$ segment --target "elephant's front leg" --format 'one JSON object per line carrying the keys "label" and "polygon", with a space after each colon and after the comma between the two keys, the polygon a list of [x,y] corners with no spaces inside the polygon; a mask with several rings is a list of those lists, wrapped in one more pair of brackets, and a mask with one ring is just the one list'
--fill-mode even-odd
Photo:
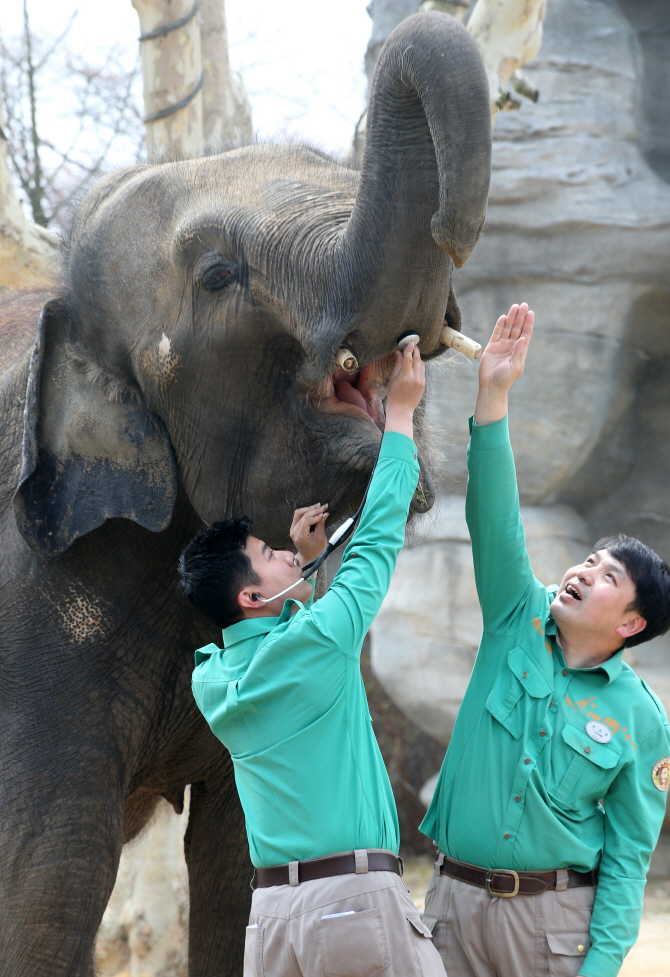
{"label": "elephant's front leg", "polygon": [[[123,840],[123,800],[118,795],[118,784],[110,783],[109,770],[87,771],[85,776],[61,769],[57,784],[52,769],[26,767],[26,758],[39,752],[39,747],[24,740],[14,766],[17,776],[3,763],[0,801],[0,977],[93,977],[93,943],[115,881]],[[74,743],[67,763],[76,765],[78,748]]]}
{"label": "elephant's front leg", "polygon": [[189,977],[238,977],[242,974],[245,931],[251,904],[250,882],[253,870],[250,862],[244,820],[234,781],[232,763],[226,753],[219,770],[213,779],[192,785],[188,828],[185,837],[185,851],[189,874],[190,906],[189,933]]}

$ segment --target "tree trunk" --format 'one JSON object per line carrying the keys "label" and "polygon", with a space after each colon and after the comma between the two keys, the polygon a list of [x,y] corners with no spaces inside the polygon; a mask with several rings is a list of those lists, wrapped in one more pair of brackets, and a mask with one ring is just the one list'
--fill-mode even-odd
{"label": "tree trunk", "polygon": [[240,75],[230,68],[224,0],[202,0],[200,11],[200,22],[202,61],[204,70],[203,101],[203,140],[206,151],[217,151],[224,147],[237,146],[250,141],[252,133],[251,124],[251,110]]}
{"label": "tree trunk", "polygon": [[[491,93],[492,113],[496,114],[498,109],[515,108],[519,107],[504,90],[513,75],[539,52],[542,40],[542,32],[547,0],[478,0],[468,21],[468,29],[477,42],[484,60]],[[518,86],[514,85],[520,93],[537,100],[523,89],[523,78]]]}
{"label": "tree trunk", "polygon": [[187,156],[201,155],[203,150],[203,103],[202,88],[204,79],[197,0],[132,0],[139,17],[141,33],[140,41],[144,87],[145,122],[148,153],[150,158],[166,153]]}
{"label": "tree trunk", "polygon": [[[503,89],[509,82],[517,92],[532,101],[538,101],[539,93],[521,70],[521,66],[532,60],[540,50],[547,0],[477,0],[466,25],[476,41],[485,64],[491,99],[491,111],[494,121],[498,111],[520,108],[520,102]],[[418,9],[448,14],[462,22],[469,6],[467,0],[404,0],[372,0],[367,8],[373,21],[372,31],[365,58],[365,68],[370,84],[379,53],[388,35],[395,26]],[[352,146],[354,156],[359,159],[363,154],[367,125],[367,108],[357,123]]]}
{"label": "tree trunk", "polygon": [[29,221],[25,216],[20,203],[16,196],[8,164],[2,105],[0,100],[0,286],[8,287],[37,278],[56,278],[58,266],[58,243],[56,238],[43,228]]}

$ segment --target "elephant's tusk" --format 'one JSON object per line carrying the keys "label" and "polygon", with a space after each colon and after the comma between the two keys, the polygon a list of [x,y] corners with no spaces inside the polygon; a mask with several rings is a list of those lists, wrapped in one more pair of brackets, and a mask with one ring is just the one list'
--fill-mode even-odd
{"label": "elephant's tusk", "polygon": [[354,372],[358,370],[358,361],[352,352],[347,347],[340,347],[337,352],[335,358],[339,366],[347,372]]}
{"label": "elephant's tusk", "polygon": [[444,345],[452,348],[472,359],[477,359],[481,356],[482,350],[482,346],[471,339],[465,336],[460,332],[445,324],[440,337],[440,342]]}

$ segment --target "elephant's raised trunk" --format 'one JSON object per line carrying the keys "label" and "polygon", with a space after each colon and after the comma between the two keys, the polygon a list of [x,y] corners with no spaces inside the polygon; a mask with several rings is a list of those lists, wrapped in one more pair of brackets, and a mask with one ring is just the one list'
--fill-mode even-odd
{"label": "elephant's raised trunk", "polygon": [[434,209],[430,225],[434,241],[461,267],[469,257],[483,228],[490,177],[491,136],[489,95],[484,66],[475,43],[468,31],[458,21],[437,12],[408,17],[391,35],[380,56],[373,80],[366,130],[366,143],[360,188],[348,230],[350,236],[369,229],[370,212],[398,194],[406,208]]}
{"label": "elephant's raised trunk", "polygon": [[388,352],[390,336],[410,328],[421,335],[423,350],[437,348],[449,288],[452,265],[463,266],[483,230],[490,177],[491,135],[489,91],[484,66],[472,36],[454,19],[436,12],[410,16],[392,32],[380,55],[372,85],[360,184],[351,216],[335,250],[337,263],[328,317],[349,327],[347,338],[354,337],[354,351],[362,363]]}

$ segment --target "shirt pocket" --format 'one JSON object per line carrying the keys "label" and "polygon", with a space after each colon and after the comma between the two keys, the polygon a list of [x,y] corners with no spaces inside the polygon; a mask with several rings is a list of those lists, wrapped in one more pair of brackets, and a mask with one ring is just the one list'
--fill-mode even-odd
{"label": "shirt pocket", "polygon": [[605,795],[618,771],[623,743],[614,738],[608,743],[598,743],[590,738],[584,729],[572,723],[566,723],[562,731],[561,740],[567,749],[567,758],[561,755],[556,758],[555,786],[550,792],[553,799],[560,805],[585,817],[592,813],[595,803]]}
{"label": "shirt pocket", "polygon": [[506,664],[501,670],[486,701],[486,708],[497,721],[517,740],[521,737],[524,727],[524,712],[522,698],[527,695],[534,699],[542,699],[551,694],[552,686],[531,654],[523,646],[515,646],[509,651]]}

